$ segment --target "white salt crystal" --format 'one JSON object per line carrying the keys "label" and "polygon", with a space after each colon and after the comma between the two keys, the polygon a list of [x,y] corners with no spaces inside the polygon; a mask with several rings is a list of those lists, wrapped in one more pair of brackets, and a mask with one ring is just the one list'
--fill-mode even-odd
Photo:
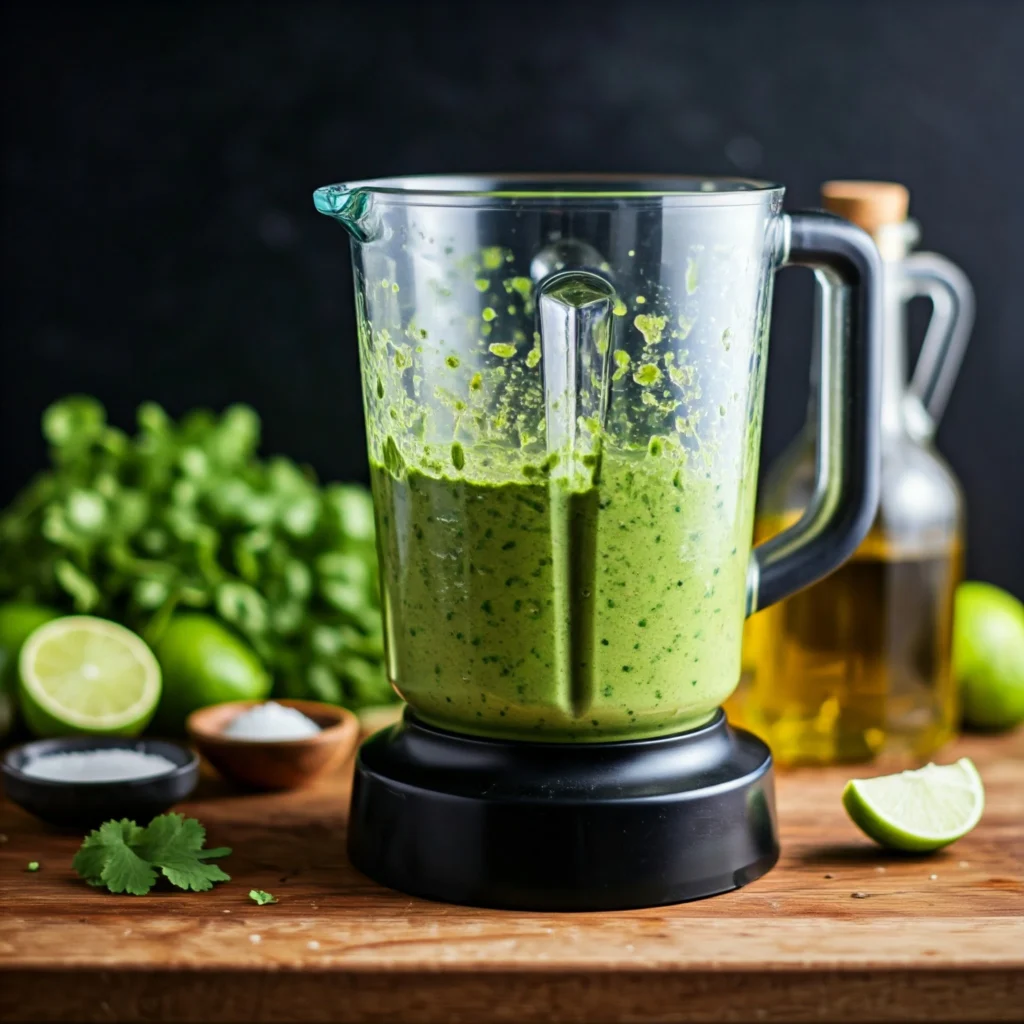
{"label": "white salt crystal", "polygon": [[256,705],[233,718],[224,729],[224,734],[231,738],[255,741],[283,741],[301,739],[317,734],[320,730],[319,725],[296,709],[272,701]]}
{"label": "white salt crystal", "polygon": [[109,748],[84,751],[70,751],[31,756],[21,768],[22,773],[31,777],[51,781],[74,782],[103,782],[137,780],[162,775],[178,768],[174,762],[160,755],[127,748]]}

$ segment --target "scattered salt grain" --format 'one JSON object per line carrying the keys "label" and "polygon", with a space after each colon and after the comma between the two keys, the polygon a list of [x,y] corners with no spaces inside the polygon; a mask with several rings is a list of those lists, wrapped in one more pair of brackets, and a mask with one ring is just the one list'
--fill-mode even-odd
{"label": "scattered salt grain", "polygon": [[310,950],[318,950],[320,947],[320,943],[315,940],[310,940],[307,944],[307,948]]}
{"label": "scattered salt grain", "polygon": [[84,751],[70,751],[31,756],[21,768],[23,774],[38,779],[63,782],[107,782],[137,780],[158,776],[174,770],[179,766],[164,756],[127,748],[110,748]]}
{"label": "scattered salt grain", "polygon": [[256,945],[260,943],[262,938],[261,934],[249,934],[249,940],[252,944]]}
{"label": "scattered salt grain", "polygon": [[320,732],[319,725],[296,709],[272,701],[257,705],[235,716],[224,729],[224,734],[230,738],[254,741],[284,741],[308,738]]}
{"label": "scattered salt grain", "polygon": [[929,879],[932,880],[937,880],[939,876],[934,873],[929,875]]}

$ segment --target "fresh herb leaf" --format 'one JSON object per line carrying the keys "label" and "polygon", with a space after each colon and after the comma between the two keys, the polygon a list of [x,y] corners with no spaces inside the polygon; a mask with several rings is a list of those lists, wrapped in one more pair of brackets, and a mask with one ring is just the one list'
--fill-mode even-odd
{"label": "fresh herb leaf", "polygon": [[230,855],[230,848],[202,849],[206,831],[198,820],[171,813],[155,817],[145,829],[126,819],[107,822],[86,837],[72,864],[79,875],[92,885],[105,885],[111,892],[143,895],[149,892],[158,879],[158,871],[172,884],[179,888],[199,892],[209,890],[215,882],[230,880],[230,876],[217,865],[207,862],[212,858]]}
{"label": "fresh herb leaf", "polygon": [[27,871],[32,872],[37,872],[40,867],[40,863],[37,861],[30,861],[27,865]]}
{"label": "fresh herb leaf", "polygon": [[230,876],[217,865],[198,860],[194,855],[183,854],[179,857],[167,857],[167,862],[161,865],[162,874],[176,887],[197,892],[210,890],[215,882],[230,881]]}
{"label": "fresh herb leaf", "polygon": [[252,889],[249,893],[250,898],[259,905],[264,905],[278,902],[277,898],[271,894],[263,890]]}
{"label": "fresh herb leaf", "polygon": [[88,880],[100,879],[105,865],[113,849],[122,845],[129,845],[138,840],[143,830],[132,821],[125,819],[118,821],[107,821],[97,830],[93,830],[85,839],[72,864],[75,871],[82,877]]}
{"label": "fresh herb leaf", "polygon": [[155,883],[157,875],[152,866],[136,854],[128,845],[123,843],[108,847],[107,856],[100,877],[112,893],[129,893],[133,895],[146,895]]}

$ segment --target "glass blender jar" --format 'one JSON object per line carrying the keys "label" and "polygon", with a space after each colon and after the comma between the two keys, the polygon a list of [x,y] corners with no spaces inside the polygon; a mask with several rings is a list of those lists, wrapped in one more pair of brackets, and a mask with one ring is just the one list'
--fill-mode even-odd
{"label": "glass blender jar", "polygon": [[[342,222],[352,238],[361,369],[377,522],[388,677],[409,706],[403,723],[368,740],[358,758],[349,839],[351,859],[372,877],[405,891],[456,902],[537,908],[596,909],[672,902],[734,888],[768,870],[777,855],[769,753],[759,740],[728,727],[719,708],[738,683],[744,617],[829,573],[856,548],[872,520],[877,499],[878,254],[866,233],[827,214],[782,214],[782,187],[744,180],[515,177],[418,177],[329,186],[315,192],[316,208]],[[822,354],[821,450],[815,498],[799,523],[751,551],[773,270],[795,262],[832,275],[844,326]]]}

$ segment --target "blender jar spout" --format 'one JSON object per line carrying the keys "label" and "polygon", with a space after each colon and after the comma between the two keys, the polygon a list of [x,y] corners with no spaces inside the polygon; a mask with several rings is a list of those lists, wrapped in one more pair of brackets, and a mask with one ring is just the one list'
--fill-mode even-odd
{"label": "blender jar spout", "polygon": [[372,194],[366,189],[354,188],[341,184],[335,184],[316,189],[314,193],[314,204],[317,211],[340,222],[356,242],[365,243],[380,237],[381,229],[380,217],[374,207]]}

